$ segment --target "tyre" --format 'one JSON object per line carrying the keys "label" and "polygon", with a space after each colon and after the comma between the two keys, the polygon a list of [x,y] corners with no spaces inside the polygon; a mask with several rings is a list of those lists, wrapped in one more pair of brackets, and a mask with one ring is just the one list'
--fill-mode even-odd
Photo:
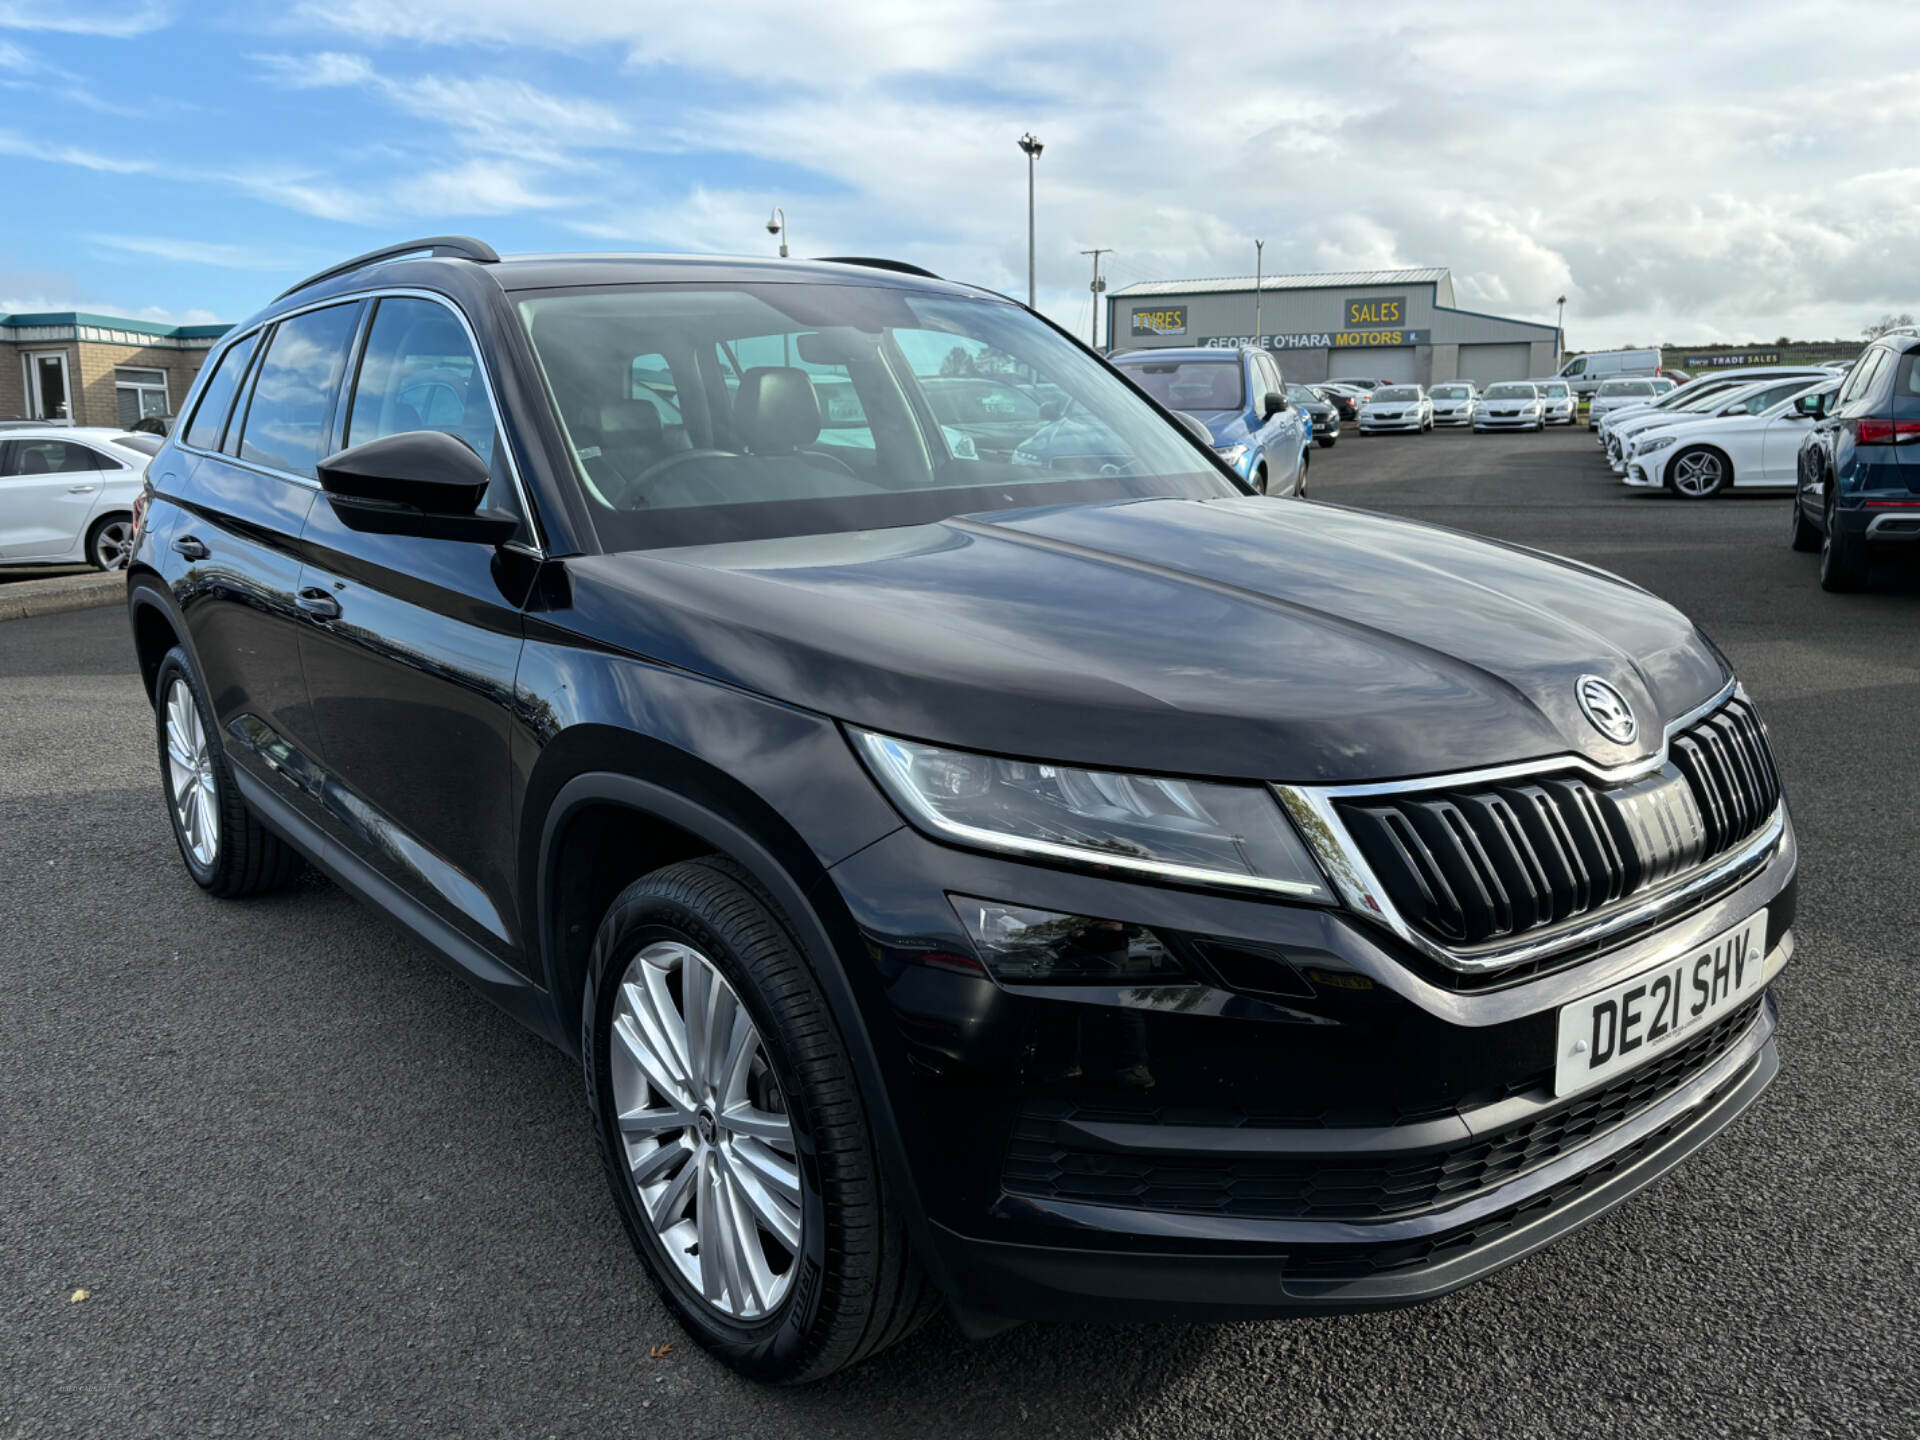
{"label": "tyre", "polygon": [[1791,502],[1790,543],[1792,550],[1802,553],[1813,553],[1821,550],[1822,540],[1820,532],[1808,521],[1797,489]]}
{"label": "tyre", "polygon": [[86,537],[85,553],[88,561],[95,569],[105,571],[125,569],[131,556],[134,526],[131,515],[124,513],[103,516],[91,526]]}
{"label": "tyre", "polygon": [[1704,500],[1719,494],[1731,480],[1731,469],[1721,452],[1705,447],[1693,447],[1681,451],[1672,458],[1667,467],[1667,485],[1675,494],[1689,500]]}
{"label": "tyre", "polygon": [[1317,438],[1316,443],[1322,448],[1331,449],[1337,442],[1337,435],[1326,435]]}
{"label": "tyre", "polygon": [[302,864],[295,850],[261,824],[240,796],[215,728],[212,711],[185,651],[177,645],[161,660],[155,684],[158,755],[172,827],[185,866],[199,887],[220,898],[237,898],[280,889],[299,873]]}
{"label": "tyre", "polygon": [[1824,531],[1820,548],[1820,585],[1826,591],[1844,593],[1866,589],[1869,577],[1869,563],[1864,536],[1841,534],[1834,499],[1830,488],[1824,509]]}
{"label": "tyre", "polygon": [[817,1379],[870,1356],[911,1334],[939,1304],[887,1195],[849,1056],[813,974],[767,897],[744,870],[726,859],[708,858],[670,865],[630,885],[612,904],[594,940],[584,1001],[582,1049],[588,1095],[608,1177],[631,1238],[663,1300],[698,1343],[745,1376],[780,1384]]}
{"label": "tyre", "polygon": [[1264,495],[1268,492],[1269,479],[1264,464],[1253,473],[1250,482],[1257,493]]}

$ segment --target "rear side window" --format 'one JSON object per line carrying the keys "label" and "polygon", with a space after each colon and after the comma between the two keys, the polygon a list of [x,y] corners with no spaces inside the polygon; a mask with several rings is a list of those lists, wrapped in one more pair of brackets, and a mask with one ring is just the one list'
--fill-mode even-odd
{"label": "rear side window", "polygon": [[323,308],[294,316],[277,326],[261,364],[247,408],[239,451],[240,459],[298,476],[315,478],[317,462],[326,451],[328,427],[361,307],[356,303]]}
{"label": "rear side window", "polygon": [[257,342],[257,332],[235,343],[224,352],[202,392],[184,441],[191,447],[209,450],[217,449],[229,409]]}
{"label": "rear side window", "polygon": [[20,476],[79,473],[119,467],[103,459],[83,446],[68,441],[17,439],[8,447],[7,474]]}
{"label": "rear side window", "polygon": [[1906,353],[1900,359],[1894,389],[1894,400],[1912,402],[1920,397],[1920,362],[1920,351]]}

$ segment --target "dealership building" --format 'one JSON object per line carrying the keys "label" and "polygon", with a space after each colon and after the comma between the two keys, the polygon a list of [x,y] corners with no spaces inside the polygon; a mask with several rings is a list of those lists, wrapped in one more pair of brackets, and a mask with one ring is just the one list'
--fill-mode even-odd
{"label": "dealership building", "polygon": [[169,325],[76,312],[0,314],[0,419],[49,419],[82,426],[129,426],[142,417],[173,414],[184,398],[211,346],[230,327],[223,325]]}
{"label": "dealership building", "polygon": [[1487,314],[1455,306],[1451,273],[1443,267],[1263,277],[1256,288],[1254,277],[1137,283],[1107,293],[1110,352],[1156,347],[1261,345],[1274,353],[1287,379],[1302,383],[1353,376],[1425,384],[1464,378],[1483,384],[1551,375],[1559,369],[1562,336],[1554,325]]}

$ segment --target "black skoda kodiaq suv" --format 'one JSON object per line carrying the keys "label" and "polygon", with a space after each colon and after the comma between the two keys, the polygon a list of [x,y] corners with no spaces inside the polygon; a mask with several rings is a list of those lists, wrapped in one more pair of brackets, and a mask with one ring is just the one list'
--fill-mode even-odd
{"label": "black skoda kodiaq suv", "polygon": [[[753,1376],[803,1380],[859,1360],[909,1333],[943,1297],[972,1334],[1024,1317],[1211,1319],[1391,1306],[1441,1294],[1533,1251],[1645,1187],[1749,1106],[1777,1072],[1769,982],[1791,955],[1796,845],[1763,726],[1721,654],[1670,605],[1598,569],[1417,524],[1250,493],[1185,427],[1071,337],[1015,302],[893,262],[498,256],[482,242],[445,237],[364,256],[301,283],[223,339],[150,472],[128,592],[168,805],[187,870],[214,896],[255,894],[310,863],[399,922],[523,1022],[578,1057],[616,1204],[661,1294],[701,1343]],[[1029,442],[990,459],[928,401],[933,380],[977,375],[1054,397]]]}

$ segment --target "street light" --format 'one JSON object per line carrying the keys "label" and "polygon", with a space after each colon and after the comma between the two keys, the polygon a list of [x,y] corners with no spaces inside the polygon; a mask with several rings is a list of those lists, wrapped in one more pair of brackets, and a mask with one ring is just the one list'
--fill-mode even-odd
{"label": "street light", "polygon": [[1036,304],[1035,265],[1034,176],[1034,163],[1043,151],[1043,143],[1029,131],[1021,136],[1017,143],[1027,156],[1029,175],[1029,309],[1034,308]]}
{"label": "street light", "polygon": [[1256,346],[1263,348],[1261,310],[1263,273],[1262,269],[1264,239],[1256,239],[1256,258],[1255,315],[1254,338]]}
{"label": "street light", "polygon": [[1563,295],[1557,298],[1558,311],[1556,326],[1556,345],[1559,353],[1556,357],[1556,365],[1564,355],[1564,309],[1568,298]]}
{"label": "street light", "polygon": [[783,208],[776,206],[766,224],[768,234],[780,236],[779,253],[780,258],[788,258],[787,227]]}

